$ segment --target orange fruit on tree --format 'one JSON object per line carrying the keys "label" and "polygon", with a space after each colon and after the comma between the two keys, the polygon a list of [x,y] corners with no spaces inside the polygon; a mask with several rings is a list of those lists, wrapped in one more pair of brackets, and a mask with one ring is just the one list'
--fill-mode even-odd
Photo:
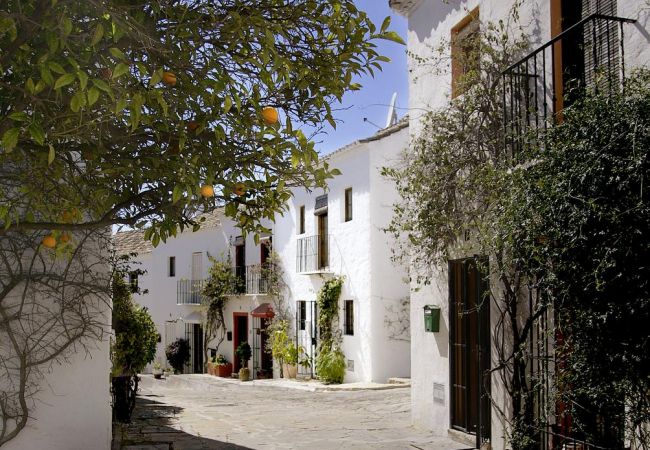
{"label": "orange fruit on tree", "polygon": [[162,80],[166,85],[173,86],[177,83],[177,79],[176,75],[172,72],[164,71],[166,72],[163,72]]}
{"label": "orange fruit on tree", "polygon": [[275,124],[277,123],[279,119],[279,115],[277,109],[273,107],[267,106],[262,109],[261,114],[263,119],[266,124],[271,125]]}
{"label": "orange fruit on tree", "polygon": [[57,242],[54,236],[50,234],[50,235],[45,236],[42,241],[42,245],[46,247],[51,249],[55,247]]}
{"label": "orange fruit on tree", "polygon": [[234,193],[239,196],[241,196],[245,195],[246,191],[246,186],[244,183],[240,182],[239,182],[235,184],[234,189]]}
{"label": "orange fruit on tree", "polygon": [[214,188],[210,185],[203,185],[200,190],[202,196],[206,198],[209,198],[214,196]]}
{"label": "orange fruit on tree", "polygon": [[190,121],[189,123],[188,121],[187,127],[188,131],[192,132],[196,131],[199,127],[199,123],[195,121]]}
{"label": "orange fruit on tree", "polygon": [[64,232],[64,233],[61,234],[59,239],[60,243],[64,244],[68,242],[70,240],[70,236],[69,234]]}

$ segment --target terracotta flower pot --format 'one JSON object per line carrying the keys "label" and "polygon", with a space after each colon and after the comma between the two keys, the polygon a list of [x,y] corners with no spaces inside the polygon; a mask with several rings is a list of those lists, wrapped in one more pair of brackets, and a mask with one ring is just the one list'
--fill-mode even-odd
{"label": "terracotta flower pot", "polygon": [[228,364],[216,366],[217,371],[216,375],[220,377],[231,377],[233,368],[232,363],[226,363]]}
{"label": "terracotta flower pot", "polygon": [[250,377],[250,370],[247,368],[241,368],[239,371],[239,380],[242,381],[249,381]]}

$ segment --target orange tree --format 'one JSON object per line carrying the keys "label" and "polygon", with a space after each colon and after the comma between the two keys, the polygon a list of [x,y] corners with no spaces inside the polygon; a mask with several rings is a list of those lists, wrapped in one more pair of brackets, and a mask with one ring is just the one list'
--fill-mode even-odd
{"label": "orange tree", "polygon": [[357,79],[378,69],[387,59],[377,54],[374,39],[400,40],[386,21],[378,28],[349,0],[186,0],[182,1],[98,0],[0,0],[0,391],[0,446],[15,437],[26,425],[41,379],[53,363],[67,360],[72,352],[90,351],[104,332],[104,302],[110,296],[109,248],[106,231],[113,224],[147,228],[146,236],[155,245],[186,227],[200,227],[193,218],[220,206],[248,232],[260,231],[260,219],[270,218],[284,207],[292,186],[319,187],[337,173],[319,160],[312,141],[299,128],[305,124],[316,130],[325,122],[335,124],[330,105],[348,91],[358,89]]}
{"label": "orange tree", "polygon": [[57,244],[65,230],[113,225],[149,226],[147,236],[156,244],[192,222],[197,210],[210,210],[220,205],[249,232],[258,229],[258,218],[271,218],[288,200],[291,186],[319,187],[336,172],[319,160],[313,144],[299,128],[303,124],[335,123],[330,104],[348,91],[358,89],[357,76],[373,73],[386,58],[376,53],[374,39],[400,40],[385,21],[379,29],[349,0],[282,0],[156,1],[4,0],[0,9],[0,126],[1,146],[0,229],[52,231]]}

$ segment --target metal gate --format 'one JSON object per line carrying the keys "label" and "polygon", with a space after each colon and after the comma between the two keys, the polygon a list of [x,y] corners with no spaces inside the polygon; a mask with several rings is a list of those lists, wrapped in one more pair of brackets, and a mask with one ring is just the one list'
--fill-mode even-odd
{"label": "metal gate", "polygon": [[302,347],[309,362],[309,365],[298,365],[298,375],[313,377],[317,375],[315,365],[317,353],[318,339],[318,314],[316,301],[296,301],[296,343],[299,348]]}
{"label": "metal gate", "polygon": [[190,347],[190,358],[184,369],[184,373],[203,373],[203,334],[202,325],[195,323],[185,323],[185,338],[188,342]]}

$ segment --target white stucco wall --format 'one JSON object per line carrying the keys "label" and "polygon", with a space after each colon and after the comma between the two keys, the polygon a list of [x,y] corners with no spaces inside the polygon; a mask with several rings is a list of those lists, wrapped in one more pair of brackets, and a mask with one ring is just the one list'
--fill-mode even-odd
{"label": "white stucco wall", "polygon": [[[241,232],[230,219],[225,218],[222,213],[217,213],[221,219],[219,227],[205,227],[196,232],[188,230],[160,245],[148,253],[141,254],[134,260],[141,264],[132,266],[147,272],[138,279],[140,289],[148,293],[133,296],[139,304],[148,308],[161,336],[161,341],[158,345],[155,362],[160,362],[163,366],[167,365],[165,354],[165,324],[169,321],[178,320],[177,333],[176,337],[184,337],[184,323],[200,323],[195,319],[201,312],[201,307],[196,305],[177,305],[177,285],[180,280],[192,278],[192,255],[196,252],[202,252],[202,279],[207,278],[210,263],[209,256],[222,261],[229,257],[233,266],[235,257],[232,245]],[[268,302],[267,297],[262,295],[252,296],[231,296],[224,311],[227,330],[232,332],[233,312],[249,312],[261,303]],[[261,256],[260,249],[249,236],[246,240],[246,265],[259,264]],[[232,342],[224,341],[218,350],[232,363],[234,353]],[[176,257],[176,272],[174,277],[169,277],[168,266],[170,256]],[[252,342],[251,320],[249,316],[249,342]],[[150,364],[145,371],[152,370]],[[214,342],[207,347],[214,348]]]}
{"label": "white stucco wall", "polygon": [[[110,326],[107,325],[104,340],[100,342],[87,354],[81,352],[73,354],[67,362],[53,366],[42,381],[27,425],[18,436],[1,448],[8,450],[24,450],[41,449],[64,450],[85,450],[89,449],[108,450],[111,444],[111,401],[109,379],[111,369],[109,351]],[[107,311],[107,324],[110,324],[110,311]]]}
{"label": "white stucco wall", "polygon": [[[412,9],[403,12],[408,16],[408,50],[414,57],[409,58],[409,85],[410,133],[413,138],[421,130],[420,119],[424,113],[445,105],[449,100],[451,89],[451,71],[448,45],[444,46],[443,62],[437,65],[419,62],[418,57],[430,60],[440,54],[436,50],[444,43],[448,44],[451,34],[451,28],[476,7],[480,6],[480,19],[482,23],[508,19],[508,12],[513,4],[512,0],[451,0],[447,2],[436,0],[423,0],[414,2],[398,2],[403,5],[413,5]],[[412,418],[415,425],[428,429],[437,435],[445,435],[449,427],[449,344],[447,268],[432,268],[432,284],[428,286],[412,285],[411,304],[411,336]],[[634,67],[647,67],[650,62],[650,10],[643,0],[618,0],[618,16],[635,19],[637,23],[624,25],[625,66],[628,76]],[[516,27],[520,25],[531,41],[531,50],[550,40],[550,0],[530,0],[523,3],[520,9],[520,22],[512,24],[512,33],[519,33]],[[424,330],[423,307],[427,304],[442,306],[440,332],[427,334]],[[503,425],[498,423],[498,414],[492,413],[492,448],[505,449]],[[434,383],[444,385],[444,403],[433,402]],[[504,406],[502,388],[493,378],[492,395]]]}
{"label": "white stucco wall", "polygon": [[[299,238],[317,234],[317,221],[314,212],[315,198],[324,193],[321,189],[311,193],[300,190],[295,191],[287,212],[276,220],[274,231],[274,247],[280,257],[290,289],[286,298],[294,317],[297,300],[313,301],[324,280],[335,275],[345,276],[340,302],[340,325],[343,325],[344,301],[354,300],[354,336],[343,336],[343,350],[347,359],[353,361],[354,370],[346,371],[345,382],[366,381],[385,382],[389,377],[410,375],[410,358],[407,339],[395,340],[385,326],[386,316],[403,306],[400,301],[408,297],[408,285],[404,279],[405,271],[396,269],[390,262],[389,239],[380,229],[388,223],[392,211],[390,207],[395,196],[394,189],[387,180],[380,177],[379,170],[385,163],[394,161],[407,144],[408,128],[403,129],[377,140],[356,142],[328,156],[328,163],[341,171],[341,175],[328,182],[328,223],[330,239],[330,274],[296,274],[296,243]],[[353,197],[353,220],[344,222],[344,190],[352,187]],[[305,206],[305,235],[297,235],[298,212],[301,205]]]}

